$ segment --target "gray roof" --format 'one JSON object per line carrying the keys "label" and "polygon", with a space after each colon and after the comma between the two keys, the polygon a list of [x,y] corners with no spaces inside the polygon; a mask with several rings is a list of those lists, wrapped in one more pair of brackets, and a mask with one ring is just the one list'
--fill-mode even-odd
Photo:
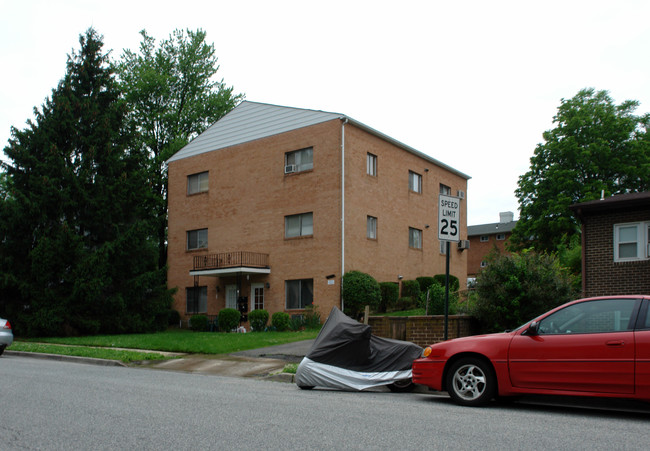
{"label": "gray roof", "polygon": [[507,233],[512,231],[516,225],[518,221],[512,221],[505,223],[496,223],[475,225],[467,227],[468,237],[472,236],[487,235],[495,234],[500,233]]}
{"label": "gray roof", "polygon": [[351,124],[453,173],[466,179],[471,177],[366,125],[342,114],[274,105],[247,101],[244,101],[216,122],[204,132],[172,156],[167,163],[201,154],[271,136],[328,121],[337,119],[346,120]]}

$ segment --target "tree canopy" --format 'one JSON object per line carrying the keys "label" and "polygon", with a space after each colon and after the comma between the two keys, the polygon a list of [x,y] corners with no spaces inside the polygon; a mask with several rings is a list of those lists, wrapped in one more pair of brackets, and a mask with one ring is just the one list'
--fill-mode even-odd
{"label": "tree canopy", "polygon": [[584,89],[571,99],[563,99],[553,120],[556,127],[543,133],[544,142],[537,145],[531,161],[530,170],[520,177],[515,193],[519,201],[520,217],[510,241],[518,248],[531,247],[541,251],[555,251],[559,244],[568,245],[573,235],[579,233],[579,227],[568,207],[574,203],[598,199],[603,192],[606,196],[623,193],[650,190],[650,137],[648,133],[650,115],[634,115],[638,102],[628,100],[617,106],[607,92]]}
{"label": "tree canopy", "polygon": [[30,120],[25,130],[12,129],[12,137],[4,151],[10,160],[0,194],[0,314],[11,317],[17,333],[24,335],[86,334],[149,331],[166,327],[171,298],[166,286],[164,269],[158,267],[156,242],[151,239],[155,231],[152,226],[147,167],[148,156],[135,142],[136,135],[127,120],[127,107],[115,78],[107,53],[103,53],[103,38],[90,28],[79,40],[81,49],[68,57],[66,74],[39,110],[35,109],[35,122]]}
{"label": "tree canopy", "polygon": [[209,126],[235,107],[243,98],[243,94],[233,94],[233,87],[227,87],[223,81],[215,78],[219,68],[214,45],[206,43],[206,33],[200,29],[196,31],[175,30],[169,38],[156,45],[156,41],[143,30],[139,53],[126,49],[117,65],[120,82],[129,106],[128,121],[138,134],[138,144],[149,153],[149,168],[152,190],[157,203],[156,212],[158,223],[159,266],[164,266],[166,262],[166,229],[167,193],[166,160]]}

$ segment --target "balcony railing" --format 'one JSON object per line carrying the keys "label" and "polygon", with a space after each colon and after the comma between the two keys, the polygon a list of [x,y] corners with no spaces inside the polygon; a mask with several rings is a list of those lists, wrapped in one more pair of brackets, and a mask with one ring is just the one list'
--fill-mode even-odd
{"label": "balcony railing", "polygon": [[205,256],[195,256],[193,259],[193,270],[206,270],[226,268],[246,267],[269,268],[268,260],[269,256],[268,254],[240,251],[232,252],[204,255]]}

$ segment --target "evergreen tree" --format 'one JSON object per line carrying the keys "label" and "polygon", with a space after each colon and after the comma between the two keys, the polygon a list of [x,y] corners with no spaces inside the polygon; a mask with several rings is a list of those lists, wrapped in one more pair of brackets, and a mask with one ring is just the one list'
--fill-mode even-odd
{"label": "evergreen tree", "polygon": [[6,296],[6,308],[19,334],[38,335],[108,333],[152,330],[164,326],[171,299],[166,289],[164,270],[158,269],[155,224],[152,220],[153,203],[146,169],[148,156],[134,144],[134,132],[127,127],[127,109],[106,53],[102,53],[103,39],[92,28],[80,37],[80,51],[69,56],[65,76],[39,111],[35,109],[35,122],[29,121],[26,130],[12,129],[12,137],[4,152],[12,161],[7,168],[7,178],[0,223],[1,232],[0,295]]}

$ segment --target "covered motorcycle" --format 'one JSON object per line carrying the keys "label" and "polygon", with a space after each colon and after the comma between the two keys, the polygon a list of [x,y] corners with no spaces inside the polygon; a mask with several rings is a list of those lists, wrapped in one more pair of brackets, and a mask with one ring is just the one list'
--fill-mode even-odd
{"label": "covered motorcycle", "polygon": [[362,324],[346,316],[338,308],[334,307],[309,351],[298,366],[295,379],[297,385],[302,389],[310,389],[314,387],[322,387],[346,390],[358,390],[387,385],[392,391],[406,391],[413,388],[412,379],[412,361],[422,356],[422,348],[409,342],[378,337],[371,334],[370,326]]}

